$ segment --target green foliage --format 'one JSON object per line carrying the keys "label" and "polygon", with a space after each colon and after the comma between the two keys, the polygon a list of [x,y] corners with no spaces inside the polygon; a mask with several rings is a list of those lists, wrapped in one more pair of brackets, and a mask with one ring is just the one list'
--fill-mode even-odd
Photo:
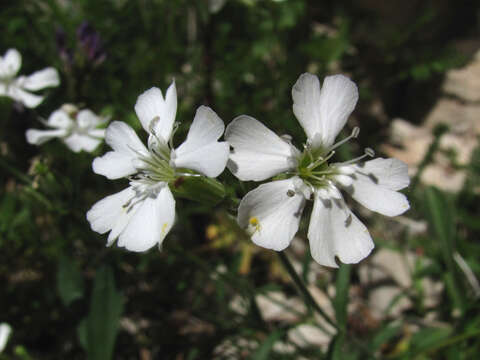
{"label": "green foliage", "polygon": [[84,293],[84,284],[82,274],[79,269],[76,263],[71,259],[63,255],[59,260],[57,276],[57,290],[64,305],[68,306],[74,301],[78,299],[83,297]]}
{"label": "green foliage", "polygon": [[89,315],[80,324],[78,328],[78,333],[80,342],[85,349],[89,360],[112,359],[120,317],[123,311],[124,298],[115,288],[115,283],[112,270],[106,266],[97,271],[95,278],[93,291],[91,298]]}

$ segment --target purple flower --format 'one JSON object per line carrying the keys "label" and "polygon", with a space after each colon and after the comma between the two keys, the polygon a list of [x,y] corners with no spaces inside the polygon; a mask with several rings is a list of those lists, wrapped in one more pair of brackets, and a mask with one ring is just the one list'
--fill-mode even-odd
{"label": "purple flower", "polygon": [[94,66],[101,64],[105,60],[106,56],[100,36],[98,32],[90,25],[88,21],[84,21],[77,29],[77,38],[80,44],[81,48],[89,62],[93,63]]}

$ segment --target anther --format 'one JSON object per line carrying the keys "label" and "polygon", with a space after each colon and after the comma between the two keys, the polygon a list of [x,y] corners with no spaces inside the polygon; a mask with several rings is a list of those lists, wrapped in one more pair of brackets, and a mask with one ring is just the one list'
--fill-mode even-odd
{"label": "anther", "polygon": [[352,138],[357,138],[360,132],[360,128],[357,126],[353,128],[351,135]]}
{"label": "anther", "polygon": [[172,132],[170,137],[169,142],[170,149],[173,149],[173,137],[176,132],[178,129],[180,125],[180,122],[174,122]]}
{"label": "anther", "polygon": [[126,203],[121,206],[124,208],[125,208],[129,207],[133,199],[132,197],[131,199],[129,199]]}
{"label": "anther", "polygon": [[290,189],[286,192],[286,193],[288,197],[294,197],[295,195],[295,191]]}
{"label": "anther", "polygon": [[375,153],[373,149],[369,148],[365,148],[364,150],[364,154],[363,155],[348,161],[337,164],[341,166],[352,164],[357,162],[361,160],[366,157],[374,157],[375,155]]}
{"label": "anther", "polygon": [[370,157],[374,157],[375,155],[375,151],[373,149],[369,148],[365,148],[364,152],[365,152],[366,155]]}
{"label": "anther", "polygon": [[160,120],[160,117],[158,116],[156,116],[150,121],[149,126],[149,133],[157,137],[156,135],[155,128],[157,124]]}
{"label": "anther", "polygon": [[283,134],[285,135],[281,135],[280,138],[288,143],[291,143],[292,139],[292,136],[291,136],[287,134]]}
{"label": "anther", "polygon": [[349,136],[333,145],[327,150],[330,151],[337,148],[338,147],[349,141],[349,140],[353,138],[357,138],[360,132],[360,128],[358,127],[354,127],[351,134]]}

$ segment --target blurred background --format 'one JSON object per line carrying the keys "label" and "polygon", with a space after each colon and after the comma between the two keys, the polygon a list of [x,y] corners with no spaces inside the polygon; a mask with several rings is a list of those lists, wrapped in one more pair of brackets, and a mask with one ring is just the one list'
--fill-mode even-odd
{"label": "blurred background", "polygon": [[[4,97],[0,99],[0,320],[11,325],[12,332],[0,359],[383,359],[477,359],[480,355],[480,217],[480,36],[480,2],[472,0],[349,1],[279,0],[82,0],[19,0],[0,3],[0,54],[14,47],[22,54],[22,75],[53,65],[61,74],[61,86],[46,91],[47,97],[39,107],[30,110]],[[96,201],[125,187],[126,180],[110,181],[91,172],[91,160],[109,149],[104,143],[93,153],[73,153],[58,139],[36,147],[25,142],[27,128],[43,128],[40,120],[65,103],[72,103],[142,130],[133,110],[137,96],[154,85],[164,90],[175,78],[178,90],[178,121],[183,122],[175,139],[182,140],[199,104],[210,105],[226,123],[241,114],[252,115],[280,134],[289,133],[298,147],[306,138],[292,112],[291,88],[300,74],[307,71],[323,76],[342,72],[359,86],[360,99],[343,133],[348,135],[355,125],[362,129],[358,140],[341,149],[338,160],[351,158],[368,146],[381,155],[406,161],[413,180],[406,192],[412,208],[399,218],[380,217],[352,203],[355,213],[368,225],[377,249],[361,264],[331,269],[317,265],[309,256],[305,222],[286,253],[318,304],[339,325],[336,331],[303,300],[274,252],[255,246],[235,224],[235,208],[226,201],[214,206],[177,198],[177,221],[162,247],[140,255],[106,245],[106,237],[91,231],[84,214]],[[257,184],[239,183],[226,171],[220,178],[240,198]]]}

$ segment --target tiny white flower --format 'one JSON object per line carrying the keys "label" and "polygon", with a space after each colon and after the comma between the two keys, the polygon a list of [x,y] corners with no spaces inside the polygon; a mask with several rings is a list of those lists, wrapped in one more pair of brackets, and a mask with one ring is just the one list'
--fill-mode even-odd
{"label": "tiny white flower", "polygon": [[94,151],[103,140],[106,130],[98,127],[108,121],[108,117],[102,117],[98,116],[88,109],[80,110],[72,104],[64,104],[61,108],[53,112],[44,123],[50,130],[27,129],[26,134],[26,138],[29,144],[40,145],[54,138],[60,138],[72,151],[77,152],[83,151],[90,152]]}
{"label": "tiny white flower", "polygon": [[357,263],[370,253],[374,245],[367,229],[346,205],[340,189],[345,191],[367,208],[388,216],[397,216],[410,208],[406,196],[398,192],[409,184],[406,164],[398,160],[379,158],[361,163],[364,157],[374,155],[372,149],[365,149],[365,155],[344,163],[330,163],[336,148],[349,140],[358,136],[359,129],[355,128],[350,136],[334,144],[336,137],[343,127],[358,101],[358,91],[356,85],[344,75],[327,76],[321,89],[317,76],[307,73],[300,76],[292,90],[294,113],[307,134],[307,141],[303,153],[293,146],[288,136],[279,137],[254,118],[243,115],[236,118],[226,129],[225,138],[233,148],[227,167],[240,179],[260,181],[279,175],[279,180],[265,183],[248,193],[242,200],[239,206],[237,219],[240,225],[249,232],[253,241],[260,246],[278,251],[285,249],[290,243],[298,229],[302,212],[307,200],[313,198],[314,203],[308,231],[308,236],[312,257],[322,265],[337,267],[335,255],[344,263]]}
{"label": "tiny white flower", "polygon": [[126,177],[130,180],[130,186],[122,191],[100,200],[87,212],[87,218],[93,230],[101,234],[109,232],[107,246],[112,244],[118,237],[117,245],[131,251],[144,252],[158,243],[159,247],[174,223],[175,215],[175,201],[169,187],[179,176],[199,176],[216,177],[222,173],[227,163],[229,152],[229,145],[225,142],[218,142],[224,131],[224,123],[213,110],[205,106],[199,106],[185,141],[174,150],[172,144],[177,106],[176,84],[172,82],[166,93],[164,98],[160,89],[154,87],[140,95],[135,106],[136,113],[143,127],[148,132],[148,147],[145,147],[132,128],[124,123],[116,121],[110,124],[106,132],[106,142],[114,149],[93,161],[93,171],[110,179],[116,179]]}
{"label": "tiny white flower", "polygon": [[50,87],[54,87],[60,84],[59,76],[57,70],[51,67],[35,72],[28,76],[16,76],[21,66],[21,54],[15,49],[9,49],[2,58],[0,56],[0,96],[6,96],[11,98],[16,101],[20,102],[30,109],[38,106],[43,101],[44,97],[32,93],[29,91],[35,91]]}
{"label": "tiny white flower", "polygon": [[10,325],[6,323],[1,323],[0,326],[0,354],[5,349],[7,342],[12,330]]}

